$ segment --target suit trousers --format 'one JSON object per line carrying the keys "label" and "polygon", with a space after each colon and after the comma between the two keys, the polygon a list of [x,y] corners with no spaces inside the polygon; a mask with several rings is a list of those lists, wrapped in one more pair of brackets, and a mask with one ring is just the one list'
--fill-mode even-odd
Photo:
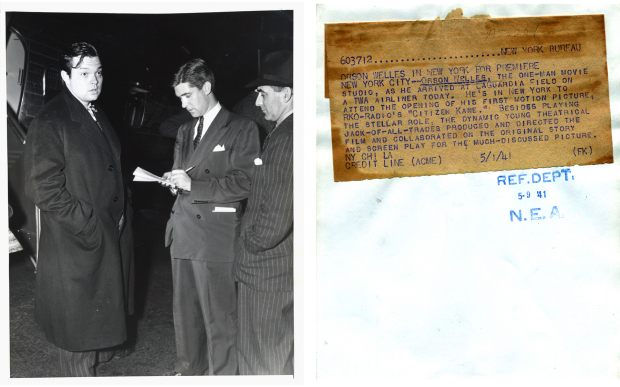
{"label": "suit trousers", "polygon": [[61,377],[95,377],[95,367],[97,362],[107,362],[112,358],[115,352],[114,349],[108,349],[74,352],[65,350],[58,347],[59,351],[60,369]]}
{"label": "suit trousers", "polygon": [[236,337],[237,327],[237,299],[235,282],[232,277],[232,262],[207,262],[172,258],[173,287],[173,310],[177,356],[175,371],[185,375],[202,375],[208,370],[208,375],[236,375],[238,370]]}
{"label": "suit trousers", "polygon": [[294,347],[293,342],[294,323],[293,292],[263,292],[255,291],[239,282],[239,328],[238,332],[239,370],[241,375],[292,375],[294,370]]}

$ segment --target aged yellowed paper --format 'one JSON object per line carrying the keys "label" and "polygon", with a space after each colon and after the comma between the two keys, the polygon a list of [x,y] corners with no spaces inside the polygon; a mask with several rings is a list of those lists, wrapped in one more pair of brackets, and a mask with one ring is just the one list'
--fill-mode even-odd
{"label": "aged yellowed paper", "polygon": [[326,96],[330,98],[334,180],[340,181],[560,166],[612,163],[613,159],[604,20],[603,15],[462,19],[421,21],[325,24]]}

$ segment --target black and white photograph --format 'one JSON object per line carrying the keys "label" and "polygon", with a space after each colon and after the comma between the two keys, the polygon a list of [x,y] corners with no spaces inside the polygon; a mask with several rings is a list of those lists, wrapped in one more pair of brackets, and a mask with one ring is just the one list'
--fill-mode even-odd
{"label": "black and white photograph", "polygon": [[9,11],[5,14],[9,238],[10,378],[64,378],[69,377],[286,375],[292,381],[295,374],[294,277],[293,136],[294,13],[292,6],[258,10],[219,11],[207,6],[187,13],[111,13]]}

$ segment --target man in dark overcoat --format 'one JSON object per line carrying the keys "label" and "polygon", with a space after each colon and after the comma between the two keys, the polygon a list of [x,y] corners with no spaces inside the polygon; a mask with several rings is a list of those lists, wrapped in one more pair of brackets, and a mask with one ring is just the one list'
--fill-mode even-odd
{"label": "man in dark overcoat", "polygon": [[26,193],[40,210],[40,235],[36,281],[35,318],[51,342],[59,348],[61,376],[94,376],[96,361],[108,361],[114,353],[111,348],[127,341],[127,316],[133,313],[133,245],[131,223],[131,209],[126,197],[121,173],[119,140],[102,110],[95,102],[100,95],[103,80],[101,63],[96,49],[88,43],[75,43],[61,54],[59,65],[64,89],[40,110],[29,127],[25,148]]}
{"label": "man in dark overcoat", "polygon": [[182,105],[195,118],[180,126],[176,141],[172,171],[164,174],[164,178],[169,179],[178,196],[172,209],[166,232],[166,246],[171,246],[173,281],[173,309],[177,358],[174,374],[185,375],[233,375],[237,373],[237,348],[236,339],[237,317],[237,302],[235,285],[232,275],[235,243],[237,239],[245,200],[249,193],[255,160],[260,152],[259,128],[252,120],[230,112],[219,103],[214,93],[215,77],[202,59],[194,59],[182,66],[176,74],[173,83],[175,94],[180,98]]}
{"label": "man in dark overcoat", "polygon": [[235,277],[238,282],[238,309],[239,319],[238,338],[240,375],[292,375],[294,370],[293,331],[294,310],[293,305],[293,57],[291,51],[279,51],[266,56],[261,67],[261,76],[247,87],[255,87],[258,93],[256,105],[261,107],[266,119],[277,123],[265,140],[260,157],[256,162],[247,209],[243,217],[234,270]]}

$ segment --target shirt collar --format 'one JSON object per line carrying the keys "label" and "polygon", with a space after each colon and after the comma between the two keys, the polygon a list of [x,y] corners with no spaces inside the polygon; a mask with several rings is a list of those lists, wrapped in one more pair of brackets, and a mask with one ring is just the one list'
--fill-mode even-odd
{"label": "shirt collar", "polygon": [[276,123],[276,127],[280,125],[286,118],[292,114],[293,114],[293,110],[291,109],[289,112],[283,115],[278,119]]}
{"label": "shirt collar", "polygon": [[[201,139],[205,134],[207,130],[221,109],[221,106],[219,102],[212,108],[212,109],[206,112],[203,116],[203,129],[201,135]],[[197,128],[199,124],[198,122],[195,126],[194,136],[195,138],[196,134]]]}
{"label": "shirt collar", "polygon": [[208,111],[203,115],[204,119],[204,127],[208,129],[209,126],[215,118],[221,109],[221,106],[219,102],[212,108],[212,109]]}

